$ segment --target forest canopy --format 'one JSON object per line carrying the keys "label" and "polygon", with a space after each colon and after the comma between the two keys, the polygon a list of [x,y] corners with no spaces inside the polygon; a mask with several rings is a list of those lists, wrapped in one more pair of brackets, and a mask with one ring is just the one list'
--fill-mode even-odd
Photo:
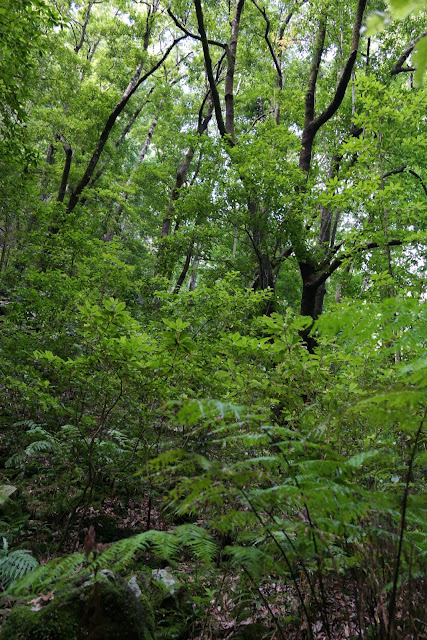
{"label": "forest canopy", "polygon": [[[42,619],[45,638],[286,639],[417,639],[425,634],[425,440],[426,390],[425,245],[427,212],[426,129],[427,7],[422,0],[0,0],[0,502],[1,522],[0,581],[4,599],[0,640],[36,638]],[[104,606],[116,588],[122,611],[135,610],[120,627]],[[76,612],[87,589],[98,604],[57,623],[54,606]],[[108,572],[116,578],[115,587],[105,583]],[[103,635],[94,635],[95,617]]]}

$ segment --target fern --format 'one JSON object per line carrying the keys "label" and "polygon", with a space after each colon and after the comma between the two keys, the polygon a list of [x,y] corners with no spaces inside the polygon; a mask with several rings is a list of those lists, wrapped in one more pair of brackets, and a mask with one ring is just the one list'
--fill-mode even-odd
{"label": "fern", "polygon": [[33,571],[14,583],[9,588],[9,592],[13,595],[24,595],[30,593],[40,593],[46,588],[54,584],[60,587],[72,577],[80,573],[85,565],[85,557],[83,553],[76,553],[66,557],[54,560],[43,565],[39,566]]}
{"label": "fern", "polygon": [[207,532],[207,531],[195,525],[190,524],[188,525],[183,525],[175,529],[174,532],[182,546],[186,548],[193,553],[196,558],[207,565],[209,565],[216,556],[218,552],[218,547],[214,540]]}
{"label": "fern", "polygon": [[30,421],[23,424],[28,424],[29,426],[26,436],[32,438],[38,437],[38,439],[30,443],[24,450],[13,455],[6,461],[5,466],[8,467],[16,467],[27,460],[27,459],[49,451],[54,451],[59,449],[59,445],[54,436],[40,426]]}
{"label": "fern", "polygon": [[44,565],[40,566],[29,575],[26,575],[18,581],[10,585],[9,592],[15,596],[27,595],[29,593],[38,593],[49,587],[60,587],[72,577],[93,575],[104,569],[108,569],[114,572],[118,572],[129,566],[138,553],[151,549],[155,556],[159,557],[171,563],[177,562],[181,557],[183,548],[187,548],[197,559],[207,564],[211,562],[217,553],[217,546],[210,535],[205,531],[193,525],[184,525],[173,531],[157,531],[153,530],[128,538],[123,539],[113,544],[99,555],[95,554],[87,559],[83,553],[75,553],[64,558],[56,559]]}
{"label": "fern", "polygon": [[225,553],[230,559],[233,565],[247,569],[254,577],[258,578],[266,573],[266,570],[272,570],[274,565],[274,561],[271,555],[263,552],[262,550],[255,547],[239,546],[234,545],[225,547]]}
{"label": "fern", "polygon": [[38,566],[38,562],[31,554],[30,550],[20,549],[10,552],[9,552],[7,540],[3,537],[3,548],[0,554],[0,580],[5,588],[7,588],[15,581],[32,571]]}

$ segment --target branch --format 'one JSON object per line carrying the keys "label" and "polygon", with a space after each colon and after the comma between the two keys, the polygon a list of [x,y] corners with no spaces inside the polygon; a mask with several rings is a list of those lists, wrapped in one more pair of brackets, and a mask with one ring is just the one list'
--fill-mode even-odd
{"label": "branch", "polygon": [[[180,195],[180,190],[184,183],[194,156],[195,148],[192,144],[187,151],[183,161],[177,173],[174,187],[172,191],[171,199],[168,205],[167,211],[162,223],[161,238],[162,238],[170,234],[171,219],[174,211],[175,203],[178,199]],[[197,131],[198,135],[203,135],[207,129],[213,113],[213,105],[210,101],[206,115],[203,117],[203,109],[207,99],[211,92],[209,91],[204,98],[199,111],[199,115]],[[197,174],[199,170],[196,168]]]}
{"label": "branch", "polygon": [[113,109],[106,123],[98,141],[96,148],[88,164],[84,174],[70,198],[67,209],[67,213],[73,211],[78,202],[82,192],[89,182],[93,174],[111,131],[119,115],[123,111],[131,97],[141,85],[146,80],[165,62],[170,53],[179,42],[187,37],[181,36],[173,41],[164,54],[152,68],[140,78],[136,81],[141,71],[141,65],[138,66],[132,79],[125,91],[121,99]]}
{"label": "branch", "polygon": [[101,40],[101,38],[98,38],[91,47],[89,44],[90,48],[90,49],[87,56],[87,60],[90,61],[91,61],[99,44]]}
{"label": "branch", "polygon": [[314,100],[318,69],[320,62],[320,57],[323,51],[324,41],[325,35],[323,22],[325,18],[321,19],[319,27],[318,37],[314,53],[309,82],[306,95],[305,123],[302,138],[302,147],[299,165],[302,170],[308,173],[311,164],[312,150],[314,139],[317,132],[327,121],[331,119],[341,105],[349,83],[357,56],[360,38],[360,31],[367,0],[359,0],[354,23],[352,41],[349,56],[345,65],[339,82],[334,95],[328,107],[317,117],[314,116]]}
{"label": "branch", "polygon": [[312,129],[312,124],[315,112],[315,93],[318,74],[321,58],[323,51],[326,32],[326,17],[324,13],[321,16],[315,44],[307,89],[305,97],[305,105],[304,128],[302,136],[302,147],[299,160],[299,167],[308,174],[311,165],[312,149],[315,133]]}
{"label": "branch", "polygon": [[[256,1],[257,0],[252,0],[252,2],[257,9],[261,14],[266,22],[266,26],[264,36],[266,42],[275,66],[278,78],[278,85],[280,89],[283,87],[283,77],[279,60],[275,52],[269,37],[270,27],[270,21],[266,13],[265,7],[261,8]],[[285,21],[286,26],[288,24],[294,12],[290,12]]]}
{"label": "branch", "polygon": [[416,67],[410,67],[406,66],[408,67],[403,67],[393,71],[392,75],[396,75],[400,73],[407,73],[416,71]]}
{"label": "branch", "polygon": [[210,56],[209,45],[204,23],[203,13],[201,5],[201,0],[194,0],[198,25],[198,28],[203,49],[206,71],[212,96],[217,124],[221,137],[226,136],[226,130],[222,113],[219,95],[212,68],[212,61]]}
{"label": "branch", "polygon": [[65,195],[69,174],[71,166],[73,151],[71,146],[62,135],[58,138],[62,142],[65,154],[65,160],[60,186],[58,191],[57,202],[63,202]]}
{"label": "branch", "polygon": [[[309,283],[310,287],[317,287],[326,281],[341,265],[345,260],[352,257],[357,253],[361,253],[365,251],[382,247],[378,242],[371,242],[361,247],[357,247],[355,250],[343,254],[330,263],[329,268],[317,276],[313,281]],[[405,243],[400,240],[392,240],[387,243],[388,247],[395,246],[401,246]]]}
{"label": "branch", "polygon": [[280,266],[286,259],[292,255],[293,251],[293,247],[291,246],[281,251],[278,256],[272,259],[272,265],[274,269],[276,266]]}
{"label": "branch", "polygon": [[86,32],[86,30],[89,20],[90,12],[94,2],[89,2],[87,8],[83,25],[82,26],[82,30],[80,40],[76,45],[74,49],[75,53],[78,53],[81,48],[83,45]]}
{"label": "branch", "polygon": [[390,72],[391,75],[396,75],[403,72],[415,71],[416,69],[413,67],[403,67],[403,65],[413,50],[418,41],[427,35],[427,31],[425,31],[416,38],[407,46]]}
{"label": "branch", "polygon": [[207,100],[210,95],[210,90],[206,95],[202,103],[198,116],[198,120],[197,133],[201,136],[207,129],[209,123],[211,119],[213,112],[213,104],[211,100],[209,102],[208,109],[206,115],[203,115],[203,110]]}
{"label": "branch", "polygon": [[416,172],[411,169],[408,169],[408,172],[415,177],[420,181],[425,194],[426,194],[427,197],[427,188],[422,179]]}
{"label": "branch", "polygon": [[[168,14],[174,22],[177,27],[190,38],[200,41],[202,40],[201,36],[194,34],[187,29],[178,19],[172,12],[170,8],[168,8],[167,11]],[[217,46],[227,51],[227,44],[222,43],[218,41],[210,39],[206,39],[208,43],[214,46]]]}
{"label": "branch", "polygon": [[423,180],[420,175],[415,172],[414,170],[410,169],[405,165],[404,166],[391,170],[385,173],[384,172],[383,179],[385,179],[393,175],[403,173],[406,171],[418,179],[420,182],[425,194],[427,195],[427,188]]}
{"label": "branch", "polygon": [[323,52],[326,33],[326,15],[323,13],[320,18],[319,26],[315,45],[310,73],[305,100],[305,128],[313,122],[315,113],[315,94],[318,75],[321,59]]}
{"label": "branch", "polygon": [[254,127],[256,124],[264,119],[269,115],[274,114],[274,109],[271,109],[265,113],[263,113],[254,119],[250,126],[244,131],[245,135],[249,133]]}
{"label": "branch", "polygon": [[342,102],[349,82],[357,56],[360,37],[360,31],[364,12],[367,0],[359,0],[353,31],[352,43],[349,56],[346,63],[334,96],[328,107],[314,120],[313,125],[316,132],[324,124],[335,114]]}
{"label": "branch", "polygon": [[178,294],[188,272],[193,252],[194,241],[192,240],[188,249],[185,262],[182,270],[179,276],[173,292],[175,295]]}
{"label": "branch", "polygon": [[[149,102],[148,97],[153,91],[153,87],[151,87],[147,95],[147,98],[141,106],[137,108],[130,118],[127,124],[122,132],[114,143],[114,148],[117,149],[121,144],[127,135],[130,131],[134,123],[145,105]],[[102,162],[101,162],[96,173],[93,176],[90,181],[88,186],[91,188],[100,178],[111,161],[111,156],[109,156]]]}

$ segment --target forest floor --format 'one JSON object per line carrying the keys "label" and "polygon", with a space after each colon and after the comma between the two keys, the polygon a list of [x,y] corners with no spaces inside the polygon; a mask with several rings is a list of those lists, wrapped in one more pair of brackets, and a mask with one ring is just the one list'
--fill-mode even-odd
{"label": "forest floor", "polygon": [[[257,640],[265,637],[271,640],[296,640],[309,637],[306,620],[301,615],[301,607],[297,589],[302,593],[311,618],[311,634],[314,640],[343,640],[366,637],[364,630],[372,623],[368,620],[360,620],[357,591],[353,580],[330,574],[325,574],[318,592],[323,593],[322,602],[314,602],[311,594],[317,577],[303,572],[297,577],[297,583],[283,583],[267,575],[257,581],[257,587],[253,589],[238,583],[242,579],[228,563],[219,560],[217,566],[201,574],[198,566],[183,555],[182,560],[172,570],[191,593],[194,589],[199,593],[210,594],[208,599],[204,596],[203,617],[192,624],[189,639],[194,640],[230,640],[238,635],[244,639]],[[170,530],[177,524],[168,517],[163,516],[161,510],[147,500],[106,498],[99,508],[91,507],[78,513],[61,555],[84,550],[84,539],[90,526],[94,527],[101,552],[104,545],[149,529]],[[31,547],[53,548],[62,535],[62,529],[53,527],[50,531],[51,543],[46,546],[46,539],[31,540]],[[10,610],[14,601],[4,597],[0,617],[0,622]],[[40,563],[44,564],[56,557],[52,552],[39,556]],[[41,532],[40,522],[36,517],[28,524]],[[379,626],[387,612],[381,612],[374,614]],[[416,636],[406,636],[407,640],[416,640]],[[202,519],[194,524],[203,525]],[[22,544],[30,542],[23,539]]]}

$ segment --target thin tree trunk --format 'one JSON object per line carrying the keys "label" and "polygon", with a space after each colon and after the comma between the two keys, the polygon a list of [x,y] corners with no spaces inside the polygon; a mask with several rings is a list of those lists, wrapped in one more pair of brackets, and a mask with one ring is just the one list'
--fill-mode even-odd
{"label": "thin tree trunk", "polygon": [[234,14],[231,26],[231,34],[229,44],[227,51],[227,69],[225,81],[225,104],[226,110],[225,127],[225,131],[230,137],[232,143],[234,144],[235,140],[234,121],[234,80],[238,39],[241,15],[246,0],[237,0]]}
{"label": "thin tree trunk", "polygon": [[[47,184],[48,178],[48,173],[47,168],[45,168],[42,175],[40,187],[40,200],[44,201],[48,201],[51,195],[45,192],[45,188]],[[45,163],[46,165],[51,166],[54,164],[55,152],[55,147],[51,142],[48,147],[48,150],[46,154]]]}
{"label": "thin tree trunk", "polygon": [[238,228],[237,224],[235,224],[233,230],[233,242],[232,253],[231,257],[232,261],[234,261],[236,256],[237,247],[238,235]]}
{"label": "thin tree trunk", "polygon": [[186,153],[180,168],[177,173],[174,187],[172,191],[171,199],[168,205],[167,212],[162,222],[161,239],[170,234],[171,221],[175,206],[175,202],[179,199],[179,192],[184,182],[195,153],[194,147],[190,147]]}
{"label": "thin tree trunk", "polygon": [[[185,155],[182,163],[177,173],[175,182],[165,216],[163,218],[160,236],[161,239],[169,235],[171,231],[171,223],[176,203],[180,196],[180,191],[186,179],[189,169],[195,153],[195,148],[190,146]],[[213,103],[210,102],[206,115],[203,117],[203,110],[209,91],[203,101],[199,113],[199,117],[197,133],[201,136],[206,132],[213,113]],[[164,252],[162,246],[160,246],[159,253],[155,268],[155,273],[161,273],[170,279],[171,275],[172,269],[166,269]],[[193,180],[193,182],[200,168],[200,163],[199,161]],[[176,231],[179,225],[177,220]]]}
{"label": "thin tree trunk", "polygon": [[[131,186],[133,175],[144,159],[146,155],[158,122],[158,116],[161,109],[162,102],[159,106],[158,112],[154,118],[150,126],[145,139],[131,173],[126,183],[126,187]],[[112,239],[116,230],[119,225],[121,216],[123,212],[124,206],[123,201],[117,208],[114,217],[113,223],[104,236],[104,242],[110,242]],[[129,193],[121,193],[122,197],[125,202],[129,199]]]}
{"label": "thin tree trunk", "polygon": [[92,7],[94,3],[92,0],[91,2],[89,2],[86,10],[85,17],[83,24],[81,28],[81,34],[79,42],[76,45],[74,49],[75,53],[79,52],[83,45],[86,33],[87,26],[89,21],[90,13]]}
{"label": "thin tree trunk", "polygon": [[66,140],[62,135],[59,139],[60,139],[63,145],[65,155],[65,159],[61,182],[58,192],[57,201],[59,202],[63,202],[65,196],[71,165],[73,152],[70,144]]}
{"label": "thin tree trunk", "polygon": [[189,291],[194,291],[196,287],[197,280],[198,270],[200,259],[200,254],[201,244],[199,241],[196,248],[196,252],[193,261],[189,286]]}
{"label": "thin tree trunk", "polygon": [[192,241],[189,248],[187,253],[185,262],[174,289],[174,294],[179,293],[181,287],[187,275],[191,261],[193,250],[194,242]]}
{"label": "thin tree trunk", "polygon": [[165,61],[174,47],[187,36],[181,36],[173,41],[164,54],[150,70],[141,77],[142,67],[142,63],[138,64],[133,76],[121,98],[111,112],[100,135],[98,142],[90,160],[82,177],[78,183],[69,200],[67,208],[67,213],[72,212],[78,203],[82,193],[94,174],[95,169],[115,123],[117,119],[124,109],[133,95],[137,90]]}

